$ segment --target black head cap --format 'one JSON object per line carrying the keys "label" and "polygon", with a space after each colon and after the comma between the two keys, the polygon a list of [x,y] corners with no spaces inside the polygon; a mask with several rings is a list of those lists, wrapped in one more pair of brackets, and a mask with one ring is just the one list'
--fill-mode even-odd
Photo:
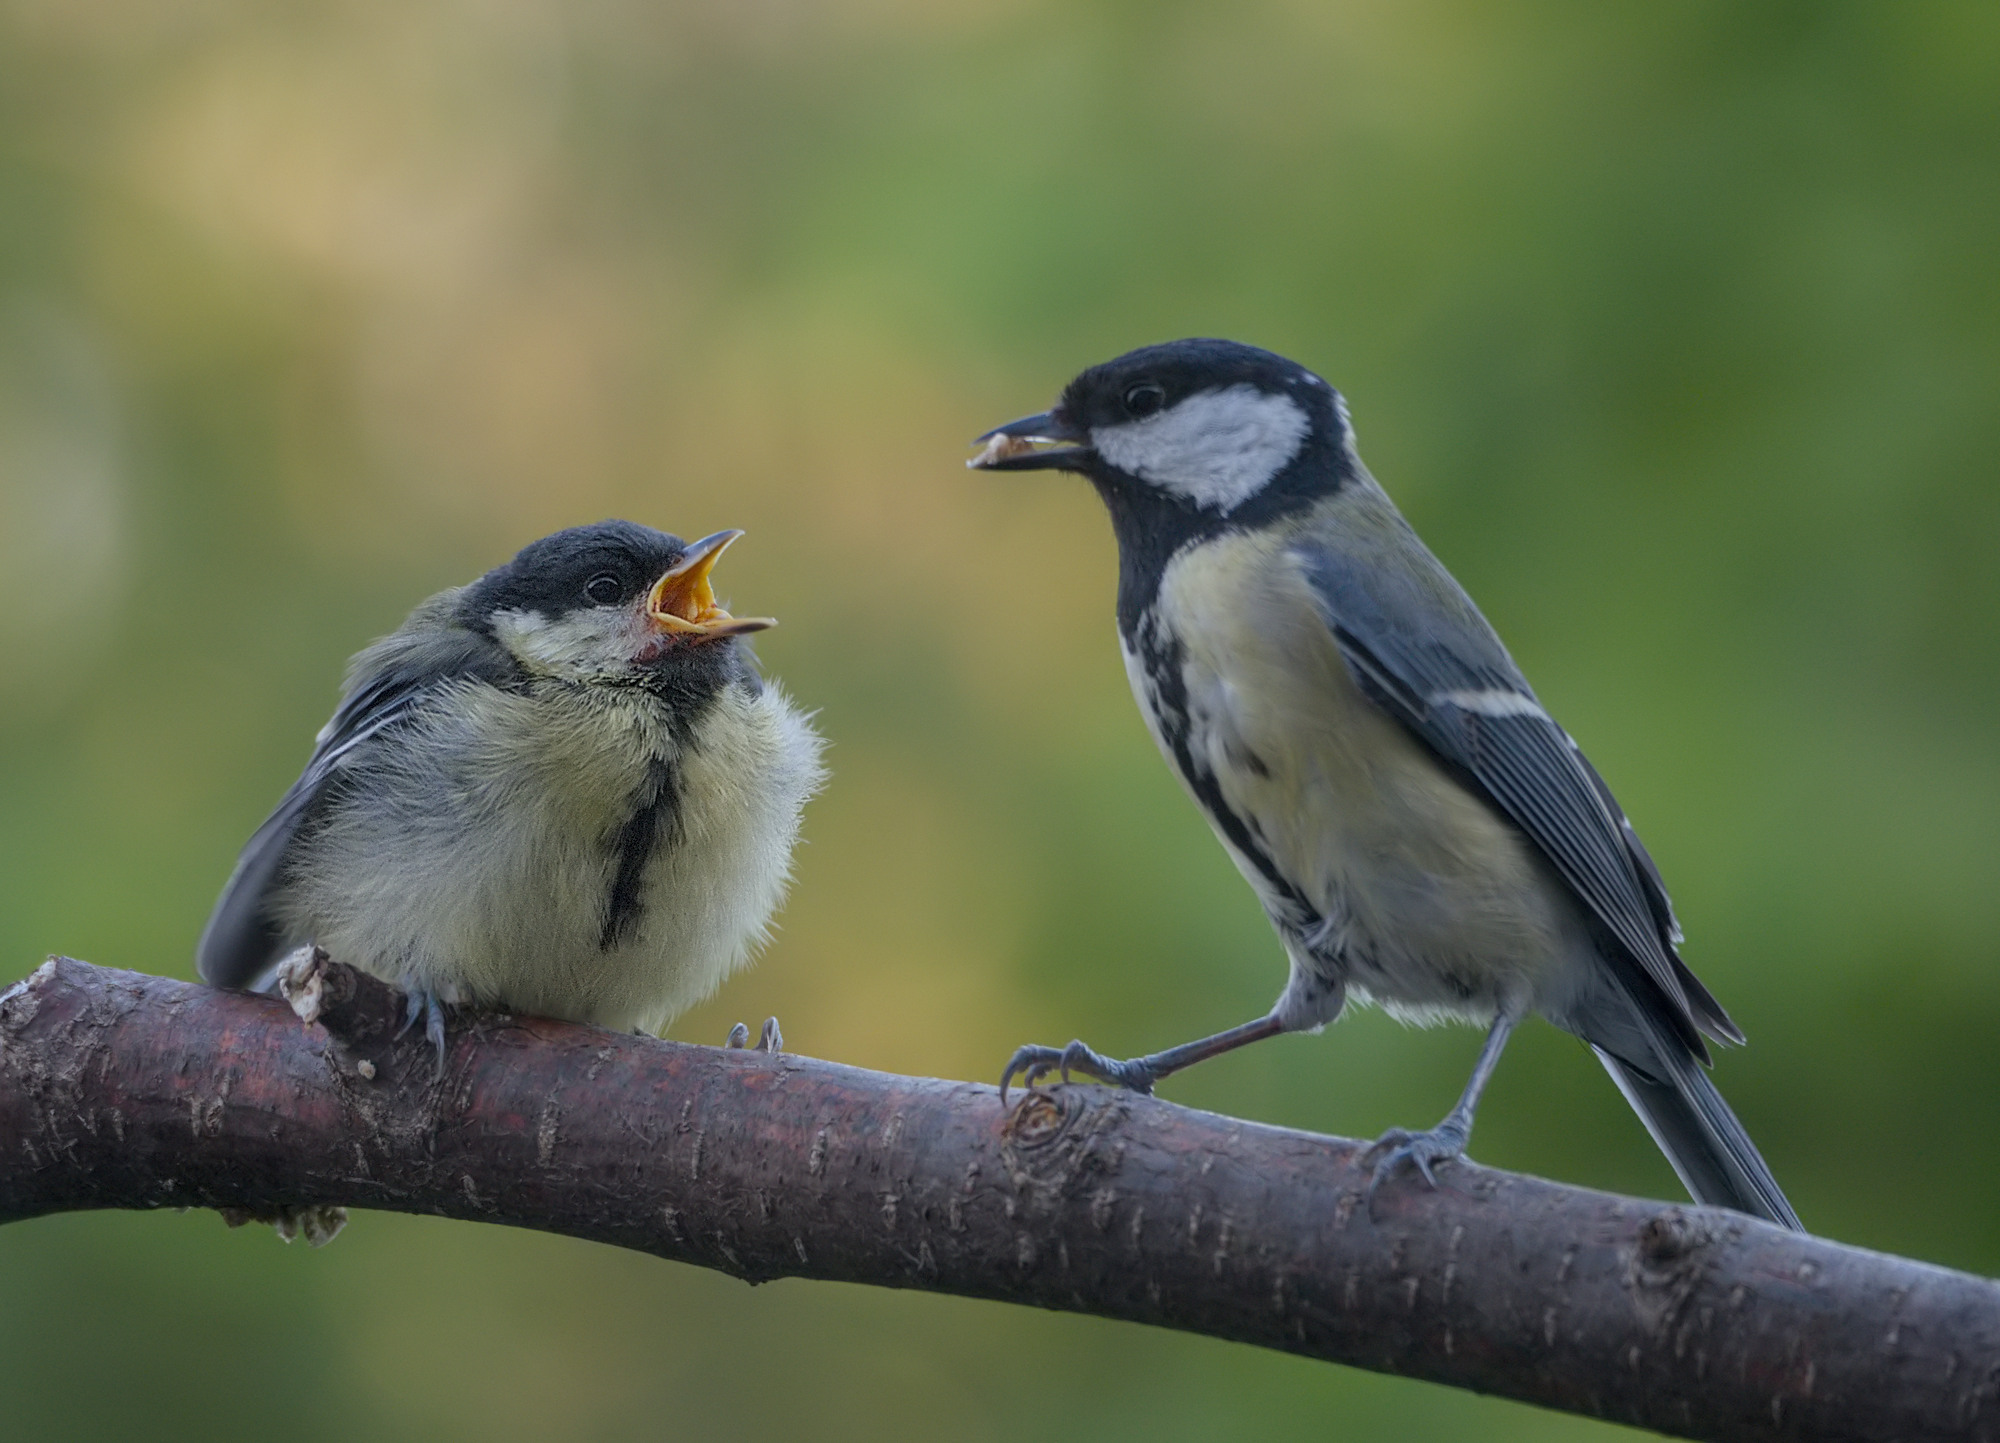
{"label": "black head cap", "polygon": [[538,613],[551,620],[584,608],[633,605],[686,552],[686,543],[679,537],[625,520],[608,520],[593,525],[566,529],[528,544],[510,561],[496,568],[466,588],[459,603],[462,623],[485,631],[495,612],[514,610]]}
{"label": "black head cap", "polygon": [[1195,394],[1246,385],[1269,394],[1290,396],[1320,419],[1335,414],[1335,393],[1324,381],[1301,365],[1261,348],[1222,339],[1190,338],[1137,349],[1083,371],[1066,386],[1054,412],[1068,425],[1083,430],[1125,424],[1170,409]]}

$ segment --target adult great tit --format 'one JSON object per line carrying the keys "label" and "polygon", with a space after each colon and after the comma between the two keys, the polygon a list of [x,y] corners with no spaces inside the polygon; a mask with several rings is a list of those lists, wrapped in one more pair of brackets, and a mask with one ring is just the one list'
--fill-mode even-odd
{"label": "adult great tit", "polygon": [[1135,1060],[1108,1060],[1083,1044],[1019,1049],[1001,1082],[1074,1072],[1144,1092],[1175,1071],[1252,1041],[1332,1022],[1348,999],[1374,1002],[1407,1021],[1459,1019],[1490,1028],[1462,1098],[1435,1129],[1386,1134],[1370,1191],[1406,1160],[1430,1183],[1434,1164],[1464,1153],[1479,1098],[1515,1025],[1534,1011],[1589,1043],[1694,1197],[1796,1229],[1801,1225],[1757,1149],[1705,1073],[1707,1038],[1739,1044],[1743,1034],[1676,954],[1681,935],[1658,870],[1600,776],[1541,705],[1489,624],[1360,463],[1343,398],[1314,373],[1273,353],[1231,342],[1195,338],[1142,349],[1080,373],[1050,411],[998,427],[971,465],[999,471],[1062,469],[1086,476],[1109,508],[1120,551],[1117,622],[1129,681],[1151,733],[1261,901],[1290,958],[1289,984],[1265,1018]]}
{"label": "adult great tit", "polygon": [[761,680],[741,638],[776,623],[732,616],[715,601],[709,573],[737,530],[691,542],[627,521],[608,521],[539,539],[477,581],[423,601],[398,630],[353,658],[339,705],[301,775],[245,847],[197,946],[200,975],[220,987],[255,985],[290,948],[308,942],[407,991],[443,1066],[445,1002],[477,1005],[655,1033],[751,958],[786,887],[803,805],[823,781],[820,738],[778,688]]}

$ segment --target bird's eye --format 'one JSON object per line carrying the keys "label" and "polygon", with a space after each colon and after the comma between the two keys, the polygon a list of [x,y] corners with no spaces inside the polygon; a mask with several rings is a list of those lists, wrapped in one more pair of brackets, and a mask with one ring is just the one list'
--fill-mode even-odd
{"label": "bird's eye", "polygon": [[1165,393],[1162,387],[1153,382],[1143,382],[1127,388],[1122,399],[1128,413],[1135,418],[1148,416],[1158,411],[1165,402]]}
{"label": "bird's eye", "polygon": [[611,573],[600,573],[589,580],[583,588],[585,596],[595,605],[613,605],[622,599],[625,587],[619,577]]}

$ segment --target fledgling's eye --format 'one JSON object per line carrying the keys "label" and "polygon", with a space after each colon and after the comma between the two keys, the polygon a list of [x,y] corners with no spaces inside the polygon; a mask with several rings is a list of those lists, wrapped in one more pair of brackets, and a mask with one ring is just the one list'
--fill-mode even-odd
{"label": "fledgling's eye", "polygon": [[1165,393],[1162,387],[1153,382],[1143,382],[1127,388],[1122,399],[1127,413],[1136,418],[1148,416],[1158,411],[1165,402]]}
{"label": "fledgling's eye", "polygon": [[625,587],[619,577],[611,573],[600,573],[589,580],[583,588],[585,596],[595,605],[614,605],[622,599]]}

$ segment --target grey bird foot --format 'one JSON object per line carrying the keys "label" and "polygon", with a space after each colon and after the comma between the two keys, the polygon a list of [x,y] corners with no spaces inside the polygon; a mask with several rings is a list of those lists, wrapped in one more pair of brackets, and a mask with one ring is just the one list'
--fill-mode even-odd
{"label": "grey bird foot", "polygon": [[783,1050],[784,1041],[777,1018],[773,1016],[766,1019],[755,1047],[750,1048],[748,1027],[740,1022],[733,1025],[724,1047],[734,1050],[754,1050],[767,1053],[777,1053]]}
{"label": "grey bird foot", "polygon": [[1383,1154],[1374,1167],[1367,1191],[1371,1204],[1378,1189],[1405,1162],[1413,1163],[1427,1186],[1433,1189],[1437,1186],[1432,1164],[1462,1157],[1469,1140],[1469,1129],[1448,1118],[1434,1129],[1414,1133],[1396,1127],[1386,1132],[1369,1148],[1369,1154]]}
{"label": "grey bird foot", "polygon": [[408,994],[404,1022],[395,1035],[399,1039],[421,1020],[424,1024],[424,1034],[435,1050],[435,1075],[441,1079],[445,1071],[445,1032],[444,1007],[438,995],[426,989],[413,989]]}
{"label": "grey bird foot", "polygon": [[1024,1087],[1032,1088],[1043,1078],[1054,1072],[1066,1083],[1074,1073],[1150,1096],[1159,1077],[1145,1059],[1116,1060],[1105,1058],[1078,1039],[1061,1049],[1032,1045],[1020,1047],[1007,1064],[1000,1081],[1000,1101],[1005,1105],[1008,1089],[1017,1077]]}

